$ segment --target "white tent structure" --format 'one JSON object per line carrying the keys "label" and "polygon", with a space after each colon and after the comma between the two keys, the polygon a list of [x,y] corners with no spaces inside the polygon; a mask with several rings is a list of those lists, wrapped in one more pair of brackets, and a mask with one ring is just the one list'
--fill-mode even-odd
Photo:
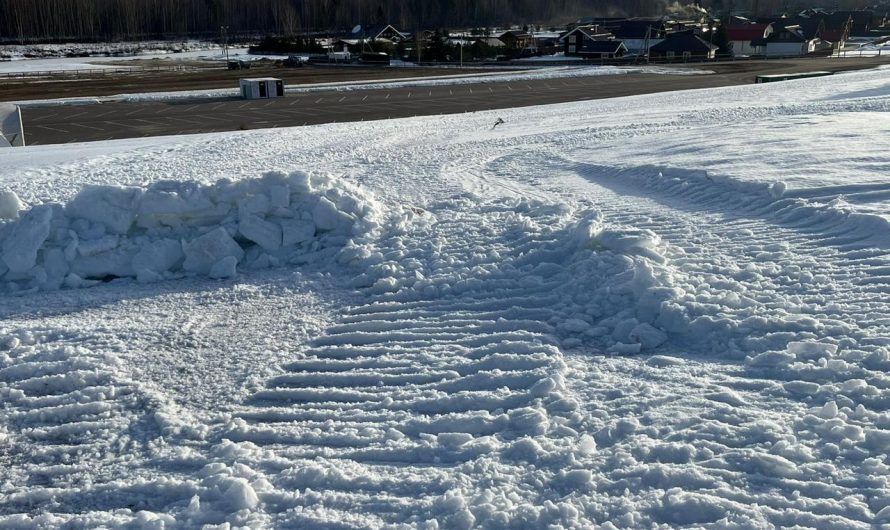
{"label": "white tent structure", "polygon": [[284,85],[282,79],[272,78],[259,78],[255,79],[240,79],[241,96],[245,99],[262,99],[278,97],[284,97]]}
{"label": "white tent structure", "polygon": [[20,109],[18,106],[9,104],[0,104],[0,147],[21,147],[25,146],[25,141]]}

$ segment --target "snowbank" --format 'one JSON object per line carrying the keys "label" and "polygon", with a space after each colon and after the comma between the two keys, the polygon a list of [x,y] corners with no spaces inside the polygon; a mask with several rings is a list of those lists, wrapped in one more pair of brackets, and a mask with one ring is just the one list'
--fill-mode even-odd
{"label": "snowbank", "polygon": [[312,261],[336,253],[354,235],[372,226],[373,202],[350,187],[331,178],[299,172],[288,174],[271,172],[258,179],[234,182],[223,180],[209,186],[193,182],[162,181],[145,188],[106,185],[86,187],[67,204],[40,204],[24,210],[17,196],[9,191],[0,193],[0,211],[7,220],[0,223],[0,276],[3,290],[12,292],[81,287],[118,278],[134,278],[145,283],[192,274],[221,278],[234,276],[238,268],[260,268]]}

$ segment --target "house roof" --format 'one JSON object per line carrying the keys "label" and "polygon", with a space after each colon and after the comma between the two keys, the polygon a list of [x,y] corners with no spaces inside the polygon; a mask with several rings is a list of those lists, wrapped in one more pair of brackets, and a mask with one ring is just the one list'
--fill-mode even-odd
{"label": "house roof", "polygon": [[762,18],[758,19],[758,23],[771,23],[778,34],[783,28],[797,27],[794,31],[807,40],[819,37],[821,32],[825,26],[821,16],[815,17],[790,17],[768,18]]}
{"label": "house roof", "polygon": [[651,47],[651,51],[663,53],[670,51],[677,53],[687,52],[698,53],[706,53],[717,50],[719,47],[705,41],[693,34],[688,32],[669,34],[665,40]]}
{"label": "house roof", "polygon": [[838,15],[844,16],[848,14],[852,17],[854,25],[870,25],[871,22],[874,16],[874,12],[867,10],[858,10],[854,11],[838,11],[833,14]]}
{"label": "house roof", "polygon": [[848,23],[853,24],[853,18],[850,12],[836,12],[830,14],[822,15],[821,17],[825,25],[825,29],[831,31],[844,30]]}
{"label": "house roof", "polygon": [[654,37],[664,31],[664,22],[659,19],[634,19],[616,22],[614,26],[610,24],[608,29],[611,29],[615,36],[622,39],[645,39],[648,33],[649,37]]}
{"label": "house roof", "polygon": [[726,27],[728,39],[732,41],[751,41],[759,38],[763,38],[765,32],[769,26],[769,24],[742,24],[740,25],[730,25]]}
{"label": "house roof", "polygon": [[585,53],[615,53],[621,49],[627,49],[623,42],[619,40],[598,40],[596,41],[591,41],[585,42],[582,49],[578,52]]}
{"label": "house roof", "polygon": [[529,39],[533,36],[527,32],[510,30],[503,33],[497,37],[502,40],[506,37],[521,38]]}
{"label": "house roof", "polygon": [[606,17],[586,16],[588,17],[583,17],[577,20],[574,24],[588,26],[598,24],[604,25],[603,24],[619,22],[627,19],[623,17]]}
{"label": "house roof", "polygon": [[570,35],[574,33],[579,33],[591,40],[609,40],[607,39],[613,35],[607,31],[601,30],[599,26],[579,26],[573,30],[562,35],[559,40],[562,41]]}
{"label": "house roof", "polygon": [[489,46],[496,47],[501,47],[505,45],[503,41],[496,37],[481,37],[476,39],[477,42],[481,42]]}
{"label": "house roof", "polygon": [[401,32],[391,25],[375,25],[367,26],[357,25],[350,34],[356,37],[364,37],[373,39],[378,37],[387,30],[390,29],[405,39],[406,34]]}
{"label": "house roof", "polygon": [[752,40],[752,45],[757,46],[763,46],[770,42],[777,43],[793,43],[804,42],[809,40],[801,26],[797,25],[784,25],[775,23],[771,24],[773,31],[764,33],[764,37]]}

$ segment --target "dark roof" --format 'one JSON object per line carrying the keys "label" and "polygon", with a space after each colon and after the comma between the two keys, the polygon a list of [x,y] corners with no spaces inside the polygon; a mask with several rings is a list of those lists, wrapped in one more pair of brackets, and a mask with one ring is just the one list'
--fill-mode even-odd
{"label": "dark roof", "polygon": [[618,38],[625,39],[645,39],[648,33],[651,38],[658,38],[664,30],[664,22],[659,19],[633,19],[631,20],[618,21],[614,24],[606,24],[607,29],[610,29]]}
{"label": "dark roof", "polygon": [[860,25],[861,24],[863,25],[870,24],[874,16],[874,12],[867,10],[858,10],[854,11],[838,11],[833,14],[838,15],[844,16],[849,14],[853,20],[854,24]]}
{"label": "dark roof", "polygon": [[816,38],[820,36],[822,31],[825,27],[825,24],[822,18],[805,18],[796,20],[796,25],[800,26],[801,29],[805,38],[810,39]]}
{"label": "dark roof", "polygon": [[843,30],[848,23],[852,23],[852,15],[848,12],[837,12],[829,14],[823,15],[821,17],[824,22],[826,30]]}
{"label": "dark roof", "polygon": [[657,53],[662,53],[670,51],[677,53],[689,52],[694,53],[706,53],[717,50],[718,46],[708,43],[692,33],[685,32],[679,33],[669,34],[665,40],[651,47],[650,50]]}
{"label": "dark roof", "polygon": [[769,26],[768,24],[743,24],[739,25],[732,25],[726,26],[726,29],[729,40],[736,41],[751,41],[760,38],[762,39],[765,31]]}
{"label": "dark roof", "polygon": [[589,39],[594,40],[607,40],[607,37],[611,37],[613,35],[597,26],[579,26],[571,31],[567,32],[560,37],[559,40],[563,40],[568,36],[574,33],[580,33]]}
{"label": "dark roof", "polygon": [[765,37],[753,39],[751,44],[754,46],[763,46],[770,42],[777,43],[799,43],[808,40],[803,29],[799,26],[795,25],[784,25],[773,23],[771,25],[773,30]]}
{"label": "dark roof", "polygon": [[776,33],[782,32],[783,28],[797,27],[794,31],[807,40],[819,37],[825,26],[821,16],[815,17],[790,17],[768,18],[759,18],[757,23],[771,23]]}
{"label": "dark roof", "polygon": [[626,20],[626,18],[618,17],[603,17],[587,16],[579,19],[574,23],[577,25],[582,25],[586,26],[598,24],[602,25],[602,24],[619,22],[620,21]]}
{"label": "dark roof", "polygon": [[517,38],[524,38],[528,39],[533,37],[531,34],[527,32],[516,30],[517,31],[511,30],[504,32],[497,36],[502,39],[502,38],[508,35]]}

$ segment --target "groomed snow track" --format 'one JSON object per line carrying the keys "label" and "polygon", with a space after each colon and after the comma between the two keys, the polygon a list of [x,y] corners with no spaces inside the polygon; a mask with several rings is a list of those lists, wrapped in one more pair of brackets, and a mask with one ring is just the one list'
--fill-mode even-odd
{"label": "groomed snow track", "polygon": [[[481,213],[474,217],[455,205],[474,202],[463,198],[436,212],[409,212],[408,234],[398,233],[378,245],[389,250],[372,269],[384,274],[368,287],[369,303],[351,309],[280,375],[253,396],[219,437],[255,444],[270,452],[249,466],[272,475],[285,461],[292,467],[270,481],[283,491],[310,489],[315,493],[272,503],[289,524],[320,525],[334,517],[346,527],[381,527],[401,523],[424,526],[430,518],[450,528],[469,528],[477,517],[467,508],[467,499],[478,498],[483,489],[493,496],[490,517],[512,518],[505,511],[517,489],[515,472],[545,453],[550,463],[560,461],[566,486],[548,469],[524,472],[519,481],[544,480],[556,484],[542,492],[527,486],[525,503],[539,507],[526,515],[529,525],[560,517],[559,499],[569,487],[590,488],[589,473],[571,464],[582,436],[571,427],[579,425],[578,404],[565,390],[563,358],[548,322],[555,314],[544,305],[556,284],[544,284],[532,289],[522,285],[522,276],[501,270],[502,254],[513,252],[504,233],[525,238],[511,204],[477,206]],[[479,468],[505,468],[502,486],[498,480],[479,482]],[[300,510],[297,520],[284,511]]]}
{"label": "groomed snow track", "polygon": [[[39,168],[3,176],[28,204],[38,203],[37,177],[57,179],[59,203],[78,194],[83,184],[116,178],[132,185],[169,176],[202,183],[236,169],[255,179],[257,159],[270,168],[326,166],[375,207],[365,230],[344,232],[322,254],[297,252],[295,262],[262,271],[239,261],[237,277],[219,282],[170,270],[160,283],[144,285],[123,278],[89,289],[25,293],[0,299],[0,400],[0,527],[200,527],[206,524],[258,528],[709,528],[882,528],[890,523],[890,249],[885,182],[890,82],[883,71],[800,81],[801,93],[764,85],[482,114],[399,121],[231,137],[205,137],[174,149],[156,147],[72,164],[49,176]],[[812,146],[809,128],[820,126],[832,142]],[[375,145],[354,143],[356,130],[379,136]],[[262,213],[278,223],[281,212]]]}

